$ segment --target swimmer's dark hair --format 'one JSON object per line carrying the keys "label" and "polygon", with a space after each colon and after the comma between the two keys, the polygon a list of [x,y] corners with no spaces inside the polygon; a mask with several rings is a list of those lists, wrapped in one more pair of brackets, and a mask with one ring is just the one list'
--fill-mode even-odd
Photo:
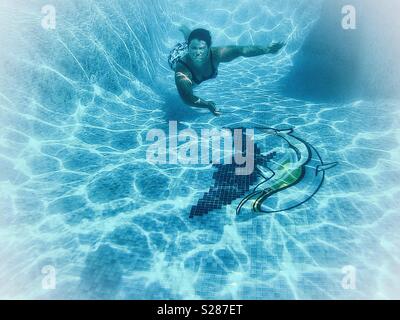
{"label": "swimmer's dark hair", "polygon": [[202,40],[206,42],[208,46],[209,47],[210,47],[212,42],[211,37],[210,31],[206,30],[207,29],[197,28],[199,29],[194,29],[190,34],[188,38],[188,42],[190,45],[190,42],[194,39]]}

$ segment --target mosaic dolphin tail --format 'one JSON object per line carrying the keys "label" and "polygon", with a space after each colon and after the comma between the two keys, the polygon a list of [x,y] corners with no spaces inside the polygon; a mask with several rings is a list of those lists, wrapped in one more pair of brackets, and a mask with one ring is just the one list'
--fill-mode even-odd
{"label": "mosaic dolphin tail", "polygon": [[[259,128],[263,133],[259,135],[259,139],[266,139],[265,134],[273,134],[282,139],[287,143],[286,152],[279,158],[269,162],[268,168],[258,166],[257,170],[264,179],[254,188],[252,192],[242,199],[237,207],[236,212],[238,220],[247,220],[254,217],[269,213],[278,212],[292,209],[302,204],[307,201],[318,191],[322,184],[324,179],[325,171],[337,165],[337,162],[328,163],[324,163],[317,150],[310,144],[300,138],[293,135],[293,129],[278,130],[271,128],[264,129]],[[246,214],[241,212],[245,205],[251,202],[251,210],[246,210]],[[264,177],[262,173],[268,169],[271,173],[268,177]]]}

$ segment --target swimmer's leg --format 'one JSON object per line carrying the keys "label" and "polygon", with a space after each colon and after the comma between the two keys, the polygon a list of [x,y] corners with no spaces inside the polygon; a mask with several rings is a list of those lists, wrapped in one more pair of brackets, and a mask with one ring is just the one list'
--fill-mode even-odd
{"label": "swimmer's leg", "polygon": [[181,28],[180,26],[179,31],[181,31],[183,35],[186,42],[188,41],[188,38],[191,32],[191,30],[185,25],[181,25]]}

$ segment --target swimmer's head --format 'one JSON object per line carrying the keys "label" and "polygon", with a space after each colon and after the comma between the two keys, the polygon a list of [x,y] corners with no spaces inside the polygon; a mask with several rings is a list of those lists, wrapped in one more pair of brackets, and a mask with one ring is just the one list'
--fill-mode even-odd
{"label": "swimmer's head", "polygon": [[188,38],[188,43],[190,44],[193,39],[201,40],[205,42],[206,42],[207,46],[210,47],[212,42],[211,37],[211,35],[209,31],[205,29],[199,28],[198,29],[194,29],[190,34]]}
{"label": "swimmer's head", "polygon": [[189,55],[193,62],[197,64],[201,64],[207,61],[210,47],[212,42],[211,39],[211,35],[209,31],[205,29],[196,29],[191,32],[188,38],[188,46],[189,44],[188,51]]}

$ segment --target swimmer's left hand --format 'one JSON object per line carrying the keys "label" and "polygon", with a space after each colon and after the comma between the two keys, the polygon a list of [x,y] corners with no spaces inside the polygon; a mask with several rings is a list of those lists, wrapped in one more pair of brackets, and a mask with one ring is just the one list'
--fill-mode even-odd
{"label": "swimmer's left hand", "polygon": [[283,42],[279,42],[277,43],[272,43],[272,44],[268,46],[268,53],[274,54],[278,52],[282,47],[286,45],[287,44]]}
{"label": "swimmer's left hand", "polygon": [[221,111],[218,109],[214,109],[216,110],[212,111],[215,116],[220,116],[221,115]]}

